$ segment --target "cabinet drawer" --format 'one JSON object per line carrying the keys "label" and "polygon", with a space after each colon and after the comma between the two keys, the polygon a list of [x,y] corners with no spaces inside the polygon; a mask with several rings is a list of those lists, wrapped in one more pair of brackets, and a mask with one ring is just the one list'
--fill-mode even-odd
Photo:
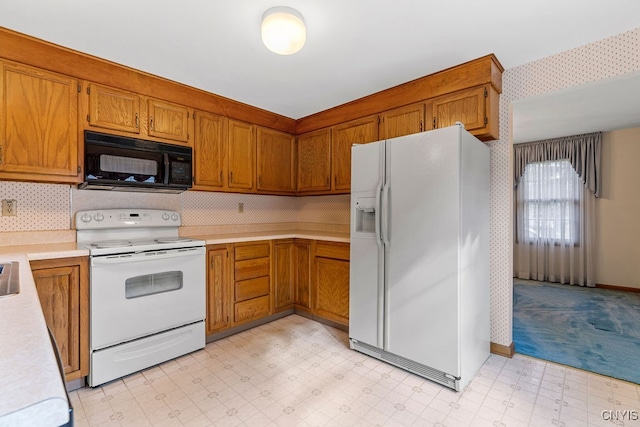
{"label": "cabinet drawer", "polygon": [[236,261],[243,260],[258,258],[267,257],[270,255],[269,244],[268,242],[266,243],[253,244],[240,246],[235,246],[235,251],[234,253]]}
{"label": "cabinet drawer", "polygon": [[270,289],[269,276],[253,279],[240,281],[235,283],[235,287],[234,298],[235,302],[244,301],[253,298],[268,295]]}
{"label": "cabinet drawer", "polygon": [[256,278],[264,276],[269,276],[270,272],[270,265],[269,258],[259,258],[257,259],[252,259],[240,261],[236,261],[235,264],[234,280],[238,281]]}
{"label": "cabinet drawer", "polygon": [[315,257],[321,257],[344,260],[350,260],[350,249],[349,244],[343,243],[344,244],[336,243],[323,243],[317,242],[315,250]]}
{"label": "cabinet drawer", "polygon": [[236,302],[234,309],[234,320],[236,323],[250,320],[266,316],[268,315],[270,310],[269,305],[270,303],[269,296],[264,296],[237,303]]}

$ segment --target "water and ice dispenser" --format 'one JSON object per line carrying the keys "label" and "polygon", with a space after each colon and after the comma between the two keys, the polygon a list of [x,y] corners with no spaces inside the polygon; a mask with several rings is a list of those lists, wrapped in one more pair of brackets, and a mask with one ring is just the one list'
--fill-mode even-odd
{"label": "water and ice dispenser", "polygon": [[376,204],[376,197],[358,197],[355,202],[355,232],[359,233],[374,234],[375,236],[375,228]]}

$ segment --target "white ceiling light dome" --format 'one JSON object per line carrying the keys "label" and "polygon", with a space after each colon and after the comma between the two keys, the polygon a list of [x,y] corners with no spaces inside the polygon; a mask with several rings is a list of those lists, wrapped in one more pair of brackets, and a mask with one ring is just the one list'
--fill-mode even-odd
{"label": "white ceiling light dome", "polygon": [[306,39],[306,29],[303,16],[296,10],[292,8],[282,6],[268,9],[263,16],[261,28],[261,33],[263,42],[267,48],[275,53],[282,55],[291,55],[301,50],[305,43]]}

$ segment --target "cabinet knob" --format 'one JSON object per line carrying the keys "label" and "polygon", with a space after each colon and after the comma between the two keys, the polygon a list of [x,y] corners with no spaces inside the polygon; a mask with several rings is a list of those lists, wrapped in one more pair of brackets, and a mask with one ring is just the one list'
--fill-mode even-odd
{"label": "cabinet knob", "polygon": [[150,130],[154,130],[154,121],[153,116],[150,116]]}
{"label": "cabinet knob", "polygon": [[135,115],[135,127],[138,128],[139,128],[139,116],[137,112]]}

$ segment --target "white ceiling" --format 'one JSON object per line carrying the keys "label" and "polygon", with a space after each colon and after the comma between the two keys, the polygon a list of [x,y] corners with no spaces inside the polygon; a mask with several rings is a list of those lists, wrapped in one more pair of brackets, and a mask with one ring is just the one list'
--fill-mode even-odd
{"label": "white ceiling", "polygon": [[[640,26],[640,0],[540,0],[525,2],[510,0],[395,0],[99,0],[0,0],[0,26],[14,30],[192,86],[296,119],[493,52],[506,69],[630,30]],[[260,41],[260,23],[263,12],[273,6],[291,6],[303,14],[308,28],[307,43],[301,52],[292,56],[279,56],[268,51]]]}

